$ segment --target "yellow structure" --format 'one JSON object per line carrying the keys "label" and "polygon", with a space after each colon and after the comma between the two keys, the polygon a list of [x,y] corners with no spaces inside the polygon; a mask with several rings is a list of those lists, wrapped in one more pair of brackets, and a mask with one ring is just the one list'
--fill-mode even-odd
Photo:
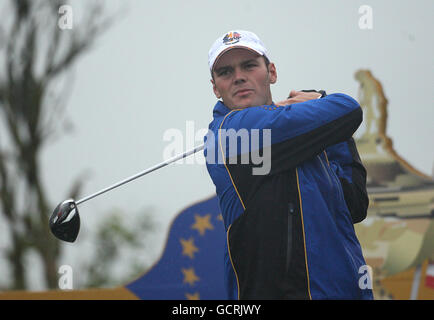
{"label": "yellow structure", "polygon": [[369,70],[358,70],[355,75],[356,80],[360,82],[358,101],[364,110],[364,121],[365,131],[356,141],[359,152],[368,174],[367,181],[368,192],[370,200],[367,219],[361,223],[355,226],[367,264],[373,268],[374,294],[376,299],[434,299],[434,288],[429,287],[430,281],[426,280],[429,260],[434,258],[434,180],[413,167],[399,155],[393,148],[392,140],[387,136],[387,109],[388,103],[380,83]]}

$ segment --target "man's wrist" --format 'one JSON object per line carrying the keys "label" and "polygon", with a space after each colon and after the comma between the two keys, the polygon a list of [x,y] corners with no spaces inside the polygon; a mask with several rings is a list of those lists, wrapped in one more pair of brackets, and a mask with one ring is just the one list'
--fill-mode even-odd
{"label": "man's wrist", "polygon": [[316,92],[321,94],[321,97],[319,98],[322,98],[326,96],[327,96],[326,91],[324,90],[318,90],[320,91],[315,90],[311,89],[313,90],[300,90],[303,92]]}

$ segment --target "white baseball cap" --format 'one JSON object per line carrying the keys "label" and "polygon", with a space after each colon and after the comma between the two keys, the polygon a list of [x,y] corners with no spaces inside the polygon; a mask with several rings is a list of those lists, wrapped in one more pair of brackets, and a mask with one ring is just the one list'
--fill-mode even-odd
{"label": "white baseball cap", "polygon": [[209,51],[208,57],[208,61],[209,67],[211,72],[217,60],[226,52],[231,49],[236,48],[244,48],[252,50],[262,56],[267,56],[267,51],[264,45],[257,35],[252,32],[248,31],[238,30],[234,30],[226,33],[217,39],[214,43]]}

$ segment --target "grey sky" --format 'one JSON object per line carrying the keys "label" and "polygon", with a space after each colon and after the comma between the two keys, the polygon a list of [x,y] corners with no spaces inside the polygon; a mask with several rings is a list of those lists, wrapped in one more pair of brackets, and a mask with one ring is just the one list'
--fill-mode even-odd
{"label": "grey sky", "polygon": [[[324,89],[329,93],[342,92],[357,98],[358,85],[353,74],[360,68],[369,69],[382,84],[389,103],[388,134],[393,140],[396,151],[418,169],[430,175],[433,167],[434,103],[432,98],[434,79],[434,44],[432,40],[434,3],[430,0],[408,1],[311,1],[226,1],[167,1],[111,0],[105,2],[108,12],[112,14],[123,8],[127,10],[98,41],[94,48],[77,63],[68,95],[66,112],[75,129],[70,134],[62,136],[44,150],[42,159],[45,184],[50,192],[49,199],[55,204],[63,200],[75,177],[84,172],[91,172],[83,192],[87,195],[163,160],[163,151],[168,142],[163,141],[164,132],[172,127],[185,132],[186,120],[194,120],[196,129],[206,128],[211,120],[213,107],[216,101],[212,91],[207,63],[207,54],[210,46],[217,37],[232,29],[252,30],[262,39],[277,67],[278,81],[272,88],[274,101],[285,98],[291,89]],[[132,219],[140,209],[151,206],[161,227],[155,243],[156,252],[162,249],[168,226],[172,218],[183,208],[214,193],[214,188],[204,165],[189,164],[167,167],[82,205],[81,210],[83,232],[91,232],[101,213],[115,207],[125,212],[126,218]],[[360,15],[357,11],[361,5],[370,5],[373,10],[373,30],[361,30],[358,25]],[[74,11],[74,24],[80,24],[80,13],[86,0],[75,0],[70,3]],[[76,247],[85,248],[86,244],[81,241]]]}

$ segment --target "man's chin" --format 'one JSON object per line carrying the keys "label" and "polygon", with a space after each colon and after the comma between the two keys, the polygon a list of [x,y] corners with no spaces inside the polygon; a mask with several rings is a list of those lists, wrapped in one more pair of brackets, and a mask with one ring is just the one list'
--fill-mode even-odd
{"label": "man's chin", "polygon": [[244,99],[241,101],[235,101],[231,103],[231,106],[227,106],[231,109],[243,109],[255,106],[257,105],[252,101],[249,99]]}

